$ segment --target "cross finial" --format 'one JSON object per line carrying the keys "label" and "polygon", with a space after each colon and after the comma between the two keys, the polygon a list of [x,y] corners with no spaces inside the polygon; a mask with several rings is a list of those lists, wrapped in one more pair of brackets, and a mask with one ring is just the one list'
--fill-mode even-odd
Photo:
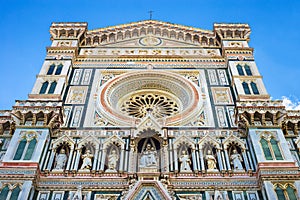
{"label": "cross finial", "polygon": [[154,11],[149,10],[151,11],[148,12],[150,16],[150,20],[152,20],[152,15]]}

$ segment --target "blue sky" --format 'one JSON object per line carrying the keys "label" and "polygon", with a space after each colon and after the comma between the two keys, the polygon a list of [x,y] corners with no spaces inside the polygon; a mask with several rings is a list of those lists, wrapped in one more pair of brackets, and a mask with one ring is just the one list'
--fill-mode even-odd
{"label": "blue sky", "polygon": [[251,0],[247,1],[239,0],[189,0],[183,1],[175,0],[171,1],[159,0],[118,1],[86,0],[26,0],[0,0],[0,24],[1,44],[0,53],[2,62],[0,68],[0,109],[11,109],[15,100],[26,100],[34,84],[36,76],[39,72],[46,54],[46,46],[51,45],[49,29],[52,22],[88,22],[88,28],[92,29],[149,19],[148,10],[154,10],[153,19],[212,30],[214,23],[249,23],[252,30],[250,44],[254,49],[254,54],[257,65],[262,76],[267,90],[273,99],[280,99],[285,96],[294,101],[298,102],[300,98],[300,66],[298,62],[300,42],[299,36],[300,28],[300,1],[295,0],[277,1]]}

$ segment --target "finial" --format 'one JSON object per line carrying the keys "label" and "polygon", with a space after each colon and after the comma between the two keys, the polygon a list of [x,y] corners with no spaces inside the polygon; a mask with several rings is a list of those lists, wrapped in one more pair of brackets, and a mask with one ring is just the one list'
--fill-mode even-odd
{"label": "finial", "polygon": [[152,15],[154,11],[149,10],[151,11],[148,12],[150,16],[150,20],[152,20]]}

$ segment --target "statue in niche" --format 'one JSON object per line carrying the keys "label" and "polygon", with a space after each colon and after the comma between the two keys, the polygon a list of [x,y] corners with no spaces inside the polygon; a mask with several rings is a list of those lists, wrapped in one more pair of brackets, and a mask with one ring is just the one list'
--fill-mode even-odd
{"label": "statue in niche", "polygon": [[117,155],[116,150],[112,150],[110,154],[109,156],[108,154],[108,170],[107,168],[106,172],[117,172],[116,167],[117,169],[117,161],[119,160],[119,156]]}
{"label": "statue in niche", "polygon": [[151,146],[151,144],[147,144],[146,147],[146,148],[142,153],[141,160],[140,158],[140,163],[139,167],[156,167],[157,163],[157,153],[154,148],[154,147]]}
{"label": "statue in niche", "polygon": [[184,151],[183,149],[182,154],[179,159],[179,160],[181,163],[180,168],[180,172],[190,172],[192,171],[190,166],[191,164],[191,162],[190,157],[185,150]]}
{"label": "statue in niche", "polygon": [[61,149],[59,155],[58,153],[55,160],[54,169],[55,170],[63,170],[65,166],[67,160],[67,156],[65,152],[65,149],[61,148],[63,149]]}
{"label": "statue in niche", "polygon": [[239,171],[244,170],[242,165],[242,161],[243,161],[241,156],[240,155],[237,151],[238,150],[234,149],[230,157],[231,163],[233,166],[233,170],[236,171],[234,170]]}
{"label": "statue in niche", "polygon": [[84,155],[82,155],[83,162],[81,168],[79,169],[83,170],[86,169],[90,170],[92,167],[92,160],[93,156],[90,151],[89,148]]}
{"label": "statue in niche", "polygon": [[207,156],[206,154],[205,158],[207,165],[207,170],[210,171],[215,171],[217,169],[216,166],[216,160],[214,156],[212,154],[210,150],[207,151]]}

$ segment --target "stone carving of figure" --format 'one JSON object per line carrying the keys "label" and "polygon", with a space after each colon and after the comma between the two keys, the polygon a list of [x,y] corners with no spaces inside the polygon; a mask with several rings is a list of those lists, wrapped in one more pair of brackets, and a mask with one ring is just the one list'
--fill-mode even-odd
{"label": "stone carving of figure", "polygon": [[65,153],[65,149],[61,149],[59,154],[56,156],[54,168],[56,170],[63,170],[65,166],[67,159],[67,155]]}
{"label": "stone carving of figure", "polygon": [[191,161],[189,156],[185,150],[184,151],[183,149],[182,154],[179,159],[179,160],[181,163],[180,168],[180,172],[191,172],[191,166],[190,168]]}
{"label": "stone carving of figure", "polygon": [[112,150],[110,155],[108,157],[108,170],[107,168],[106,172],[116,172],[117,164],[117,160],[118,162],[119,157],[116,152],[116,150]]}
{"label": "stone carving of figure", "polygon": [[154,147],[151,147],[151,144],[147,144],[146,148],[142,153],[142,155],[140,161],[140,167],[156,167],[157,161],[156,159],[157,155],[156,151],[155,151]]}
{"label": "stone carving of figure", "polygon": [[230,155],[231,164],[233,165],[233,169],[236,170],[243,170],[242,161],[243,161],[241,156],[240,155],[237,151],[237,150],[234,149],[231,156]]}
{"label": "stone carving of figure", "polygon": [[207,170],[214,170],[218,169],[216,167],[216,160],[214,156],[212,155],[210,149],[209,151],[208,149],[207,154],[205,157],[207,164]]}
{"label": "stone carving of figure", "polygon": [[82,170],[85,169],[91,169],[92,167],[92,160],[93,156],[90,151],[91,150],[87,150],[85,154],[83,155],[82,156],[83,161],[82,165],[80,169]]}

